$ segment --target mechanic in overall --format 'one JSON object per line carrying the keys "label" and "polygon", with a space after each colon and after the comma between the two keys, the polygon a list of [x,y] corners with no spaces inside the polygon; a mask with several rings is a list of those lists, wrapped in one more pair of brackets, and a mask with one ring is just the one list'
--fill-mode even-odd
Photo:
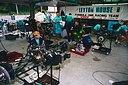
{"label": "mechanic in overall", "polygon": [[42,53],[44,53],[46,51],[44,43],[44,38],[39,34],[41,33],[37,31],[36,30],[33,34],[34,37],[29,41],[28,52],[30,52],[32,55],[33,57],[35,55],[34,59],[35,57],[36,61],[41,61],[43,59],[44,61],[44,57],[42,57]]}
{"label": "mechanic in overall", "polygon": [[104,30],[105,26],[102,22],[101,24],[96,24],[93,29],[94,34],[96,34],[103,30]]}
{"label": "mechanic in overall", "polygon": [[44,45],[44,39],[40,34],[40,32],[36,31],[33,33],[34,38],[32,38],[29,42],[29,44],[33,46],[37,46],[38,45],[39,46]]}
{"label": "mechanic in overall", "polygon": [[81,39],[84,32],[84,30],[82,28],[81,22],[79,21],[75,21],[74,34],[75,41],[77,41]]}
{"label": "mechanic in overall", "polygon": [[121,44],[127,39],[128,35],[128,20],[124,23],[125,24],[121,26],[116,30],[118,34],[118,36],[116,40],[116,45],[117,43]]}
{"label": "mechanic in overall", "polygon": [[70,42],[74,41],[74,33],[73,35],[74,31],[75,24],[74,19],[71,13],[70,12],[66,19],[66,27],[68,38],[68,42]]}
{"label": "mechanic in overall", "polygon": [[54,26],[54,30],[53,31],[55,35],[57,38],[58,39],[59,39],[62,31],[63,26],[62,23],[62,17],[61,17],[59,12],[56,12],[56,15],[53,20]]}
{"label": "mechanic in overall", "polygon": [[35,19],[37,23],[37,31],[40,31],[40,28],[39,28],[41,24],[39,23],[42,23],[46,21],[46,17],[44,13],[41,12],[41,9],[38,9],[38,11],[35,15]]}

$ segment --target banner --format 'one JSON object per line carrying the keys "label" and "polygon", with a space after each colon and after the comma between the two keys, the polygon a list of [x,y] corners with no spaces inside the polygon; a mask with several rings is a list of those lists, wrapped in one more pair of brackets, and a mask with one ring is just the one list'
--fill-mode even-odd
{"label": "banner", "polygon": [[73,13],[71,14],[76,18],[92,19],[101,19],[116,20],[122,20],[120,19],[124,20],[128,20],[128,5],[96,5],[92,6],[74,6],[62,7],[61,6],[60,11],[63,10],[67,16],[69,13]]}

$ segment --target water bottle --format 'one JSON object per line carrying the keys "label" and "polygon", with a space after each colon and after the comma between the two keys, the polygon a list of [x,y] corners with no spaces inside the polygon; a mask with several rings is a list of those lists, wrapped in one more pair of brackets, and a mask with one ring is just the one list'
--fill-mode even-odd
{"label": "water bottle", "polygon": [[35,82],[35,84],[33,85],[43,85],[41,83]]}

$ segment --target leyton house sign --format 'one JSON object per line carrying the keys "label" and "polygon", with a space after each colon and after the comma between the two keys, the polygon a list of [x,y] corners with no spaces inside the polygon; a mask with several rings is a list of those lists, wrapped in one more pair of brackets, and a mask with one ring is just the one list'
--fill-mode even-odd
{"label": "leyton house sign", "polygon": [[67,16],[69,13],[73,13],[72,14],[75,18],[79,18],[92,19],[102,19],[117,20],[122,20],[120,19],[124,20],[128,20],[128,5],[111,5],[113,6],[109,5],[101,5],[103,6],[99,5],[94,5],[96,6],[73,6],[63,7],[59,10],[63,10],[66,14]]}

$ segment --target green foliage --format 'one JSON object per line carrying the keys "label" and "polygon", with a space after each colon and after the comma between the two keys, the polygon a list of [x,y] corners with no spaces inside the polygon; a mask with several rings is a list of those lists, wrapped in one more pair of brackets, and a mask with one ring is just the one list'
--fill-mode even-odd
{"label": "green foliage", "polygon": [[79,1],[77,0],[62,0],[60,1],[64,1],[72,3],[77,3]]}
{"label": "green foliage", "polygon": [[[14,4],[0,4],[0,14],[4,14],[8,15],[17,14],[16,11],[16,5]],[[19,13],[20,14],[29,14],[29,6],[25,5],[18,5]]]}
{"label": "green foliage", "polygon": [[0,4],[0,14],[4,14],[7,13],[8,14],[9,13],[8,4],[4,5],[5,4]]}
{"label": "green foliage", "polygon": [[18,6],[19,12],[19,14],[29,14],[29,6],[25,5],[20,5]]}

